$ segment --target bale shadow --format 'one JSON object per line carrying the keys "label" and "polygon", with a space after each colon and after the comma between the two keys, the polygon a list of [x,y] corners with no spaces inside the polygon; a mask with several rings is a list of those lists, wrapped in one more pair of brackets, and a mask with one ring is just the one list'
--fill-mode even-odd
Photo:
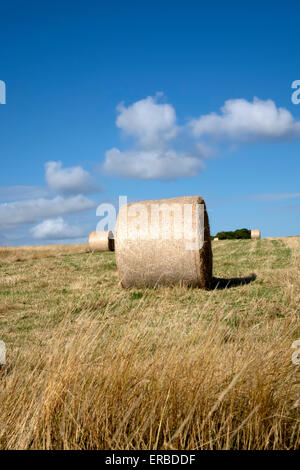
{"label": "bale shadow", "polygon": [[245,277],[237,278],[219,278],[213,277],[211,281],[210,288],[210,290],[218,290],[230,288],[244,285],[249,284],[255,280],[256,280],[257,276],[257,275],[253,273],[250,275]]}

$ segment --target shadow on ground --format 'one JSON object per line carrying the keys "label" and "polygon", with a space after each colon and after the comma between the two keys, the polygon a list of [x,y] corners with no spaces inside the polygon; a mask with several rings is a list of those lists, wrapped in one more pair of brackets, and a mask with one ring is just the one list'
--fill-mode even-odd
{"label": "shadow on ground", "polygon": [[235,287],[244,285],[248,284],[252,282],[257,278],[256,274],[252,274],[250,275],[245,277],[237,278],[219,278],[213,277],[211,283],[210,288],[211,290],[218,289],[223,289]]}

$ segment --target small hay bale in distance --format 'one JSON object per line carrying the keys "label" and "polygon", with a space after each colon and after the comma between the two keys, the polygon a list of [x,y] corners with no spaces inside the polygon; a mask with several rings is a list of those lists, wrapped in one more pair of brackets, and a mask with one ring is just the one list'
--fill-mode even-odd
{"label": "small hay bale in distance", "polygon": [[95,231],[90,233],[89,238],[89,247],[92,252],[97,252],[114,251],[114,237],[112,231]]}
{"label": "small hay bale in distance", "polygon": [[[152,287],[164,285],[183,285],[202,288],[209,288],[212,276],[212,253],[209,221],[204,200],[198,197],[183,197],[153,201],[147,201],[128,204],[121,207],[117,219],[115,239],[116,260],[121,286],[125,288],[136,287]],[[180,239],[178,239],[178,213],[184,214],[186,205],[190,211],[192,223],[190,234],[186,228]],[[137,217],[132,214],[132,210],[138,212],[136,207],[139,207],[144,218],[137,231]],[[158,207],[164,207],[170,215],[169,222],[162,217]],[[160,215],[154,218],[152,206],[156,207]],[[199,217],[199,205],[202,205],[203,217]],[[171,236],[166,240],[165,234],[168,230]],[[197,241],[201,247],[195,248]],[[176,205],[176,211],[172,210]],[[197,225],[198,231],[194,230]]]}
{"label": "small hay bale in distance", "polygon": [[254,229],[256,230],[251,230],[251,239],[261,239],[261,231],[258,229]]}

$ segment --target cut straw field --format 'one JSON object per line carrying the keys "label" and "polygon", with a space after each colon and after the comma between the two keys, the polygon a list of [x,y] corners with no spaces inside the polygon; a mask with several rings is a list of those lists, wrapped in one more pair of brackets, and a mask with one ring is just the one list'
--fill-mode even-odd
{"label": "cut straw field", "polygon": [[7,363],[0,371],[0,449],[299,449],[299,367],[292,362],[292,343],[300,337],[300,238],[292,239],[221,241],[213,243],[215,281],[211,290],[189,289],[185,287],[123,290],[119,287],[114,253],[87,253],[87,246],[5,249],[0,249],[0,338],[7,344]]}

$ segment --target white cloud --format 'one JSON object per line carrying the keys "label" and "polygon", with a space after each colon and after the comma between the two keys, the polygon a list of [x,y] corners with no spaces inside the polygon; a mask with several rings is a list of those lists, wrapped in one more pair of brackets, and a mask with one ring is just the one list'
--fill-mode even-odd
{"label": "white cloud", "polygon": [[212,113],[207,115],[203,115],[196,119],[192,120],[189,124],[192,129],[193,133],[196,137],[209,136],[220,138],[226,138],[238,141],[251,141],[285,139],[300,136],[300,122],[295,121],[291,113],[284,108],[277,108],[274,102],[271,100],[264,101],[254,97],[253,103],[243,99],[234,99],[226,101],[224,105],[221,109],[221,114]]}
{"label": "white cloud", "polygon": [[[255,98],[250,102],[244,99],[232,99],[225,102],[220,114],[212,113],[189,121],[187,125],[180,127],[176,124],[176,116],[175,109],[169,104],[159,104],[158,99],[162,95],[158,94],[154,97],[149,96],[126,107],[122,104],[118,106],[117,126],[134,139],[132,148],[122,151],[116,148],[109,149],[105,155],[104,170],[115,175],[141,179],[172,179],[193,176],[203,170],[205,159],[215,156],[217,148],[215,147],[218,140],[230,141],[233,149],[235,144],[253,142],[283,140],[300,137],[300,122],[296,121],[288,110],[284,108],[277,107],[271,99],[265,101]],[[180,135],[181,147],[183,142],[190,151],[178,152],[178,140],[174,140]]]}
{"label": "white cloud", "polygon": [[18,185],[0,187],[0,202],[6,202],[26,200],[31,200],[39,198],[53,197],[58,194],[67,195],[82,194],[97,193],[103,190],[97,185],[90,174],[79,166],[76,167],[62,168],[62,162],[56,161],[52,161],[45,164],[45,176],[49,187]]}
{"label": "white cloud", "polygon": [[[84,235],[83,230],[66,224],[60,216],[81,212],[86,212],[96,207],[98,202],[89,199],[82,194],[86,193],[99,192],[100,188],[95,183],[91,175],[79,166],[66,168],[62,168],[62,162],[46,162],[45,169],[45,174],[48,185],[44,187],[19,185],[0,187],[0,232],[6,232],[0,234],[0,244],[6,242],[8,244],[27,239],[29,232],[34,238],[51,240],[58,239],[66,239],[70,238],[78,240]],[[40,222],[30,233],[24,226]],[[48,231],[49,237],[42,235]]]}
{"label": "white cloud", "polygon": [[103,167],[106,172],[124,177],[146,180],[157,179],[169,180],[184,177],[194,176],[203,169],[204,165],[201,159],[204,148],[196,150],[194,155],[187,152],[180,152],[171,147],[171,142],[178,134],[179,129],[176,123],[176,114],[174,108],[169,104],[157,102],[162,93],[153,97],[148,97],[137,102],[126,108],[123,104],[117,107],[119,113],[116,123],[126,134],[134,137],[134,145],[130,150],[121,151],[117,148],[113,148],[107,151]]}
{"label": "white cloud", "polygon": [[163,94],[157,94],[154,98],[150,96],[137,102],[126,108],[122,103],[117,108],[119,114],[116,121],[116,125],[128,135],[135,137],[142,148],[152,148],[155,146],[160,146],[167,141],[173,138],[177,134],[176,119],[176,114],[174,108],[169,104],[161,104],[157,102],[159,97]]}
{"label": "white cloud", "polygon": [[85,211],[93,208],[96,206],[96,202],[89,199],[82,195],[75,195],[77,196],[67,197],[58,196],[52,199],[46,199],[42,198],[34,200],[5,203],[0,204],[0,228],[5,228],[14,227],[19,225],[33,223],[44,218],[51,218],[67,214]]}
{"label": "white cloud", "polygon": [[195,175],[205,167],[202,160],[186,154],[178,154],[172,150],[155,149],[153,150],[132,150],[125,152],[121,152],[116,147],[106,152],[106,159],[104,164],[104,168],[107,172],[125,177],[145,180],[158,179],[175,179],[181,177],[190,177]]}
{"label": "white cloud", "polygon": [[62,168],[62,162],[58,161],[50,161],[45,164],[45,175],[48,186],[50,189],[58,193],[65,194],[86,194],[99,192],[100,188],[95,183],[91,175],[85,170],[79,166],[64,168]]}
{"label": "white cloud", "polygon": [[65,222],[62,217],[57,217],[59,218],[45,220],[31,229],[31,233],[33,238],[41,240],[56,240],[75,239],[84,235],[84,230],[80,227],[72,226]]}

